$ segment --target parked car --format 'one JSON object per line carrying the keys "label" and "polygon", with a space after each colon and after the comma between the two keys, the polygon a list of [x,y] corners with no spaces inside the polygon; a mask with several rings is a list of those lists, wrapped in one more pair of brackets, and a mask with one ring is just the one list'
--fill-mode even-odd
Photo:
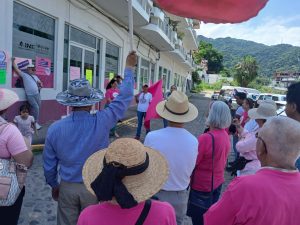
{"label": "parked car", "polygon": [[219,98],[219,92],[215,91],[211,97],[212,100],[218,100]]}
{"label": "parked car", "polygon": [[266,93],[261,93],[258,98],[257,100],[259,101],[262,100],[272,100],[272,95],[274,94]]}
{"label": "parked car", "polygon": [[272,100],[279,104],[283,104],[286,105],[286,95],[274,94],[272,94]]}

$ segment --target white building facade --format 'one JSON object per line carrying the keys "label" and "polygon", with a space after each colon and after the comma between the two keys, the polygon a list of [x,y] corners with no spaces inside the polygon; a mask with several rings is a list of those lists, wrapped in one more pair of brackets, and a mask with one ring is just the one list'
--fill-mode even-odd
{"label": "white building facade", "polygon": [[[126,57],[129,51],[128,20],[128,4],[126,0],[26,0],[19,1],[2,0],[0,10],[0,24],[2,28],[2,33],[0,37],[0,51],[5,52],[6,58],[2,63],[2,68],[0,87],[12,89],[19,95],[21,101],[8,112],[9,117],[16,115],[19,106],[26,100],[22,82],[13,74],[10,57],[15,57],[19,67],[26,67],[26,63],[32,62],[36,65],[37,75],[44,82],[44,87],[41,92],[42,103],[41,118],[42,123],[58,119],[65,114],[67,109],[56,102],[55,98],[58,93],[66,89],[70,80],[78,78],[87,78],[91,82],[93,87],[98,88],[105,92],[106,85],[111,78],[118,74],[122,75],[124,70]],[[192,51],[197,49],[196,33],[193,27],[196,21],[167,14],[158,8],[153,6],[153,2],[149,0],[133,0],[134,49],[137,51],[138,59],[135,78],[135,93],[139,92],[143,84],[152,84],[163,78],[163,87],[166,92],[173,84],[177,85],[179,90],[185,91],[187,78],[194,69],[195,65],[191,56]],[[172,27],[172,21],[176,21],[178,25]],[[100,103],[96,108],[102,108]],[[181,38],[177,37],[180,32]]]}

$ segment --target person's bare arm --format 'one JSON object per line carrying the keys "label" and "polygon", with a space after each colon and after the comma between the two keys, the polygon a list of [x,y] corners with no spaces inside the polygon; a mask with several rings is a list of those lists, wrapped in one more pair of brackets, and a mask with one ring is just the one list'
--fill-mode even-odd
{"label": "person's bare arm", "polygon": [[17,75],[21,77],[21,75],[22,71],[19,69],[15,62],[15,58],[12,58],[12,64],[13,68]]}
{"label": "person's bare arm", "polygon": [[27,167],[30,168],[33,162],[33,155],[31,151],[30,150],[26,150],[26,151],[20,153],[13,156],[13,159],[18,163],[23,164]]}

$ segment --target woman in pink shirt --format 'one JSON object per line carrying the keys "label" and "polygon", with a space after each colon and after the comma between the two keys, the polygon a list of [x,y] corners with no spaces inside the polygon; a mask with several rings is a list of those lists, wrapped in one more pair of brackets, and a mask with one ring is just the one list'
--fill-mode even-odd
{"label": "woman in pink shirt", "polygon": [[[23,136],[15,125],[9,123],[2,117],[9,107],[19,100],[18,96],[14,92],[10,90],[0,88],[0,159],[6,159],[8,160],[12,158],[18,163],[23,164],[27,167],[31,166],[33,159],[32,152],[28,148],[25,143]],[[12,206],[0,206],[0,215],[1,225],[17,225],[25,192],[25,188],[24,186],[15,202]],[[0,180],[0,186],[1,191],[3,190],[1,187],[3,185]],[[2,187],[5,188],[5,186]]]}
{"label": "woman in pink shirt", "polygon": [[[194,225],[203,225],[203,215],[211,205],[218,200],[224,180],[224,171],[228,154],[230,150],[230,139],[228,134],[224,129],[229,127],[231,123],[231,115],[229,107],[224,102],[216,101],[212,105],[207,121],[207,125],[209,126],[209,132],[200,135],[198,139],[199,143],[197,160],[195,169],[191,178],[191,188],[188,206],[187,215],[191,217]],[[214,153],[213,150],[213,145],[214,147]]]}
{"label": "woman in pink shirt", "polygon": [[[117,89],[118,85],[117,79],[113,78],[108,84],[106,88],[105,99],[106,99],[106,103],[105,107],[108,107],[111,102],[118,96],[120,92],[118,88]],[[119,136],[116,131],[116,126],[111,129],[110,134],[112,136],[114,136],[118,138]]]}
{"label": "woman in pink shirt", "polygon": [[168,177],[168,167],[167,162],[159,152],[145,146],[137,140],[130,138],[121,138],[111,143],[107,149],[103,149],[90,156],[85,163],[83,170],[83,177],[84,183],[89,191],[96,196],[101,203],[97,205],[90,206],[83,210],[79,218],[77,225],[146,225],[176,225],[175,211],[169,203],[152,200],[148,200],[157,193],[162,187]]}
{"label": "woman in pink shirt", "polygon": [[253,108],[254,104],[253,100],[250,98],[246,98],[244,101],[242,106],[244,110],[243,114],[241,118],[241,126],[244,127],[245,125],[250,119],[248,115],[248,111]]}

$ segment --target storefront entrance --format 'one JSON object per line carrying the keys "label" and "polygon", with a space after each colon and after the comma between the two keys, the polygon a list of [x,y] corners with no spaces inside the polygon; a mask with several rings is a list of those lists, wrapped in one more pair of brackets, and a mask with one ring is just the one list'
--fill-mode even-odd
{"label": "storefront entrance", "polygon": [[91,85],[93,86],[96,81],[95,82],[96,61],[96,49],[89,48],[85,46],[75,43],[71,42],[73,43],[70,43],[70,57],[69,55],[70,63],[69,61],[70,69],[69,73],[70,75],[70,80],[81,78],[85,78],[90,81]]}

